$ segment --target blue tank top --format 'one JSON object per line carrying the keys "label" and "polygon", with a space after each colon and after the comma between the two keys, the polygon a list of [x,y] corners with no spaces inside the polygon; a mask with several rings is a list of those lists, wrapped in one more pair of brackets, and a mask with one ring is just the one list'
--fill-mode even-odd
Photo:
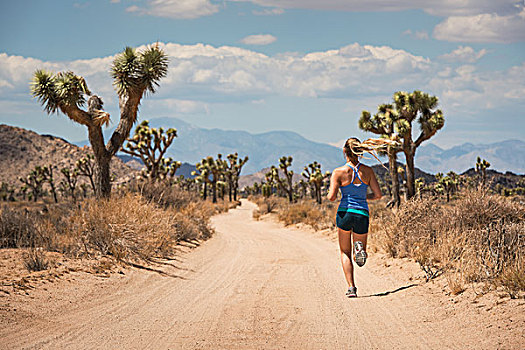
{"label": "blue tank top", "polygon": [[[342,195],[341,201],[338,208],[338,211],[353,212],[368,216],[368,205],[366,197],[367,197],[367,189],[368,185],[363,182],[359,175],[358,168],[359,170],[360,162],[355,169],[352,165],[348,164],[344,164],[349,167],[353,170],[353,174],[351,182],[345,186],[341,186],[340,188]],[[356,176],[361,182],[360,184],[353,184]]]}

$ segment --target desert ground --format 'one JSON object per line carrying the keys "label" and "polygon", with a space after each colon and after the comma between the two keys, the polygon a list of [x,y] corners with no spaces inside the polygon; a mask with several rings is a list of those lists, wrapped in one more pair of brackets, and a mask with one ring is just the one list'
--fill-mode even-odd
{"label": "desert ground", "polygon": [[304,227],[284,227],[269,216],[256,222],[252,217],[253,203],[243,200],[242,206],[212,218],[216,235],[196,248],[181,247],[180,255],[148,270],[142,268],[118,267],[111,273],[90,273],[75,271],[59,276],[51,282],[42,281],[25,290],[5,290],[0,295],[0,343],[2,349],[521,349],[525,348],[525,299],[511,299],[502,292],[478,293],[474,287],[455,297],[447,292],[445,277],[426,283],[417,265],[407,259],[390,259],[372,250],[366,266],[355,270],[359,297],[351,300],[345,297],[346,286],[340,265],[338,247],[332,235],[312,231]]}

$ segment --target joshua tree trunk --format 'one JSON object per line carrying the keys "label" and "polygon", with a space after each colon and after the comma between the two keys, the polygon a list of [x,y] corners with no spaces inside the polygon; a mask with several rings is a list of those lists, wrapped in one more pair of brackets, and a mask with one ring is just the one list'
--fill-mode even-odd
{"label": "joshua tree trunk", "polygon": [[397,155],[395,151],[388,150],[389,165],[389,169],[391,177],[392,183],[391,189],[392,195],[392,201],[387,205],[395,207],[399,207],[400,204],[399,179],[397,163]]}
{"label": "joshua tree trunk", "polygon": [[217,203],[217,183],[218,182],[214,181],[212,183],[212,192],[213,196],[212,201],[213,203]]}
{"label": "joshua tree trunk", "polygon": [[95,180],[95,196],[98,198],[109,198],[111,193],[110,170],[110,165],[111,157],[102,157],[101,159],[97,159],[97,161],[95,164],[94,174]]}
{"label": "joshua tree trunk", "polygon": [[404,147],[403,152],[404,150],[406,161],[406,180],[407,198],[409,199],[415,196],[415,175],[414,164],[415,150],[415,146],[409,145],[408,147]]}

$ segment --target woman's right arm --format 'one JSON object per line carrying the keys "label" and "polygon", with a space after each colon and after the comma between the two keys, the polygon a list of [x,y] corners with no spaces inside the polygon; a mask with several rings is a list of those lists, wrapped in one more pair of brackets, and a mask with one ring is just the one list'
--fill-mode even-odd
{"label": "woman's right arm", "polygon": [[327,196],[328,200],[333,201],[335,201],[337,198],[337,192],[339,188],[339,183],[337,177],[335,169],[332,173],[330,181],[330,186],[329,191]]}

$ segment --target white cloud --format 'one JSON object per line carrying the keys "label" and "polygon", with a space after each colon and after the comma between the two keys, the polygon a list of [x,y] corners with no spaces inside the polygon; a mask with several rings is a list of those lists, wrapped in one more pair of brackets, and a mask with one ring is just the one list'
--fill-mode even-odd
{"label": "white cloud", "polygon": [[159,104],[169,109],[169,112],[181,113],[182,114],[209,114],[209,104],[200,101],[188,100],[183,100],[171,98],[163,99],[158,101]]}
{"label": "white cloud", "polygon": [[232,1],[238,1],[251,2],[261,6],[285,8],[296,8],[322,10],[349,11],[350,12],[363,12],[400,11],[414,9],[422,9],[429,14],[440,16],[465,15],[472,15],[484,13],[497,13],[504,14],[514,12],[516,4],[522,3],[518,0],[453,0],[442,0],[437,3],[433,0],[401,0],[395,1],[373,0],[325,0],[321,1],[317,0],[229,0]]}
{"label": "white cloud", "polygon": [[438,24],[434,29],[433,35],[436,39],[457,42],[489,42],[508,43],[525,41],[525,10],[522,6],[520,12],[508,15],[499,15],[495,13],[488,14],[488,13],[471,16],[453,16]]}
{"label": "white cloud", "polygon": [[[502,106],[515,106],[518,101],[525,101],[525,63],[503,71],[478,70],[473,64],[456,67],[455,62],[469,63],[486,53],[482,50],[477,52],[469,47],[460,47],[436,61],[385,46],[362,45],[355,43],[339,49],[309,53],[302,55],[295,53],[270,56],[242,48],[229,46],[217,47],[202,44],[184,45],[173,43],[161,44],[170,59],[169,75],[162,81],[158,93],[149,98],[158,101],[160,105],[174,110],[178,113],[207,113],[210,104],[217,102],[250,102],[263,101],[274,96],[289,96],[319,98],[337,98],[352,99],[362,104],[369,100],[371,104],[387,101],[394,91],[420,89],[438,96],[445,109],[468,113],[485,108],[498,108]],[[91,91],[101,95],[109,109],[118,107],[109,72],[113,56],[92,59],[61,62],[51,62],[0,53],[0,101],[31,101],[29,85],[33,72],[38,68],[58,71],[71,70],[85,77]]]}
{"label": "white cloud", "polygon": [[219,8],[217,5],[213,4],[208,0],[149,0],[147,8],[142,8],[136,5],[131,6],[126,9],[127,12],[131,12],[159,17],[179,19],[192,19],[204,16],[208,16],[218,12]]}
{"label": "white cloud", "polygon": [[110,0],[111,3],[120,3],[121,0]]}
{"label": "white cloud", "polygon": [[[401,11],[415,9],[420,9],[434,16],[449,17],[435,27],[433,34],[435,39],[458,42],[499,42],[504,43],[525,41],[525,13],[523,0],[443,0],[438,3],[433,0],[401,0],[397,1],[371,0],[366,1],[358,0],[326,0],[322,1],[314,0],[229,0],[251,2],[260,6],[277,7],[285,9],[296,8],[319,10],[346,11],[351,12],[372,12]],[[428,33],[424,31],[413,32],[409,30],[403,34],[412,36],[418,39],[428,39]]]}
{"label": "white cloud", "polygon": [[272,35],[268,34],[260,34],[258,35],[251,35],[244,38],[240,40],[240,42],[245,44],[252,45],[267,45],[272,43],[276,41],[278,39]]}
{"label": "white cloud", "polygon": [[459,46],[457,49],[447,54],[439,56],[440,59],[451,62],[473,63],[477,61],[487,53],[487,49],[482,49],[477,52],[471,47],[467,46]]}
{"label": "white cloud", "polygon": [[271,8],[273,9],[254,10],[251,12],[255,15],[267,16],[268,15],[281,15],[285,12],[284,9],[280,8]]}
{"label": "white cloud", "polygon": [[419,40],[428,40],[429,38],[429,36],[427,32],[423,30],[424,31],[417,31],[413,32],[409,29],[401,33],[404,35],[412,37]]}

